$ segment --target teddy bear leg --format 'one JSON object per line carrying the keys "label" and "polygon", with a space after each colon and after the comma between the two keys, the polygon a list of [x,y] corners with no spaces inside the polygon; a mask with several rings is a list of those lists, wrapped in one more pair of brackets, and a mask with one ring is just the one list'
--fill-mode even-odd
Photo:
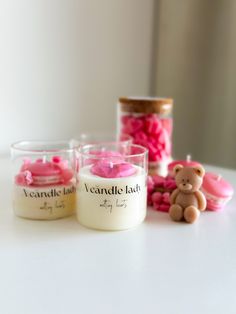
{"label": "teddy bear leg", "polygon": [[183,208],[181,206],[177,204],[173,204],[173,206],[172,204],[169,210],[169,214],[172,219],[172,220],[177,221],[181,221],[184,215],[183,214]]}
{"label": "teddy bear leg", "polygon": [[198,219],[200,213],[198,209],[196,207],[192,206],[188,206],[184,211],[184,217],[186,221],[186,222],[191,223],[192,223]]}

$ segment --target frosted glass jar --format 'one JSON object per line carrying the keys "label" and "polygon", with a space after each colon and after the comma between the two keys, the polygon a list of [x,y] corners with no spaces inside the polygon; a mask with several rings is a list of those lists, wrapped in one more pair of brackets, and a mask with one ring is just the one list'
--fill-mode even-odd
{"label": "frosted glass jar", "polygon": [[173,99],[169,98],[155,98],[145,97],[141,98],[129,97],[119,98],[117,120],[118,130],[118,134],[123,136],[126,134],[132,136],[133,140],[133,143],[146,147],[149,151],[149,162],[148,166],[149,174],[167,175],[167,168],[168,164],[171,160],[172,146],[172,132],[173,122],[172,115]]}
{"label": "frosted glass jar", "polygon": [[[108,230],[121,230],[134,227],[141,223],[145,218],[146,214],[146,210],[147,188],[146,184],[147,174],[147,149],[137,145],[131,145],[128,147],[120,143],[105,143],[103,144],[87,145],[80,147],[77,151],[80,165],[78,175],[78,185],[77,198],[78,202],[77,211],[77,217],[79,222],[84,226],[95,229]],[[93,154],[95,150],[98,154]]]}
{"label": "frosted glass jar", "polygon": [[50,220],[65,217],[70,215],[75,211],[76,203],[76,180],[74,168],[74,151],[69,142],[63,141],[54,142],[24,141],[12,144],[11,149],[11,153],[13,172],[13,208],[16,215],[25,218],[31,219]]}

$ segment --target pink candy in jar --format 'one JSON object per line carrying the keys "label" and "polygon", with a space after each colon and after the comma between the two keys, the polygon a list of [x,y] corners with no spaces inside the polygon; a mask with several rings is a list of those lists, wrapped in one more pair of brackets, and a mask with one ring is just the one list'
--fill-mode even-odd
{"label": "pink candy in jar", "polygon": [[172,122],[172,115],[173,99],[169,98],[142,98],[128,97],[128,98],[119,98],[119,117],[118,115],[119,134],[124,135],[126,134],[132,137],[134,143],[148,148],[149,154],[149,174],[154,175],[158,174],[164,176],[167,174],[167,168],[168,164],[171,160],[172,140],[171,142],[173,120]]}

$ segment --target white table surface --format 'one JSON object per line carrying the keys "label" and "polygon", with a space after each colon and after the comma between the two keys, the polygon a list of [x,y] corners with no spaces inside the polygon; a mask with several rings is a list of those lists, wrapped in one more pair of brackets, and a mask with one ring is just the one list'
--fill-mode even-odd
{"label": "white table surface", "polygon": [[[221,213],[206,212],[201,215],[199,221],[193,225],[171,222],[167,214],[149,210],[146,221],[135,229],[119,232],[100,232],[87,229],[79,225],[74,217],[53,221],[31,221],[15,217],[11,208],[11,191],[10,162],[6,159],[0,159],[0,193],[1,197],[0,220],[0,314],[7,314],[101,314],[111,314],[122,313],[129,314],[164,313],[183,314],[206,313],[223,314],[236,313],[236,202],[234,198]],[[236,187],[236,171],[207,167],[207,169],[219,172]]]}

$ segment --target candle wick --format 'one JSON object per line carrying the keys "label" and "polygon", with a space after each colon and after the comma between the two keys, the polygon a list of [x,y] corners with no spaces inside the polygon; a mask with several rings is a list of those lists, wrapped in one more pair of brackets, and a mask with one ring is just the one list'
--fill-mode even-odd
{"label": "candle wick", "polygon": [[189,154],[187,154],[186,159],[187,162],[191,162],[191,155]]}

